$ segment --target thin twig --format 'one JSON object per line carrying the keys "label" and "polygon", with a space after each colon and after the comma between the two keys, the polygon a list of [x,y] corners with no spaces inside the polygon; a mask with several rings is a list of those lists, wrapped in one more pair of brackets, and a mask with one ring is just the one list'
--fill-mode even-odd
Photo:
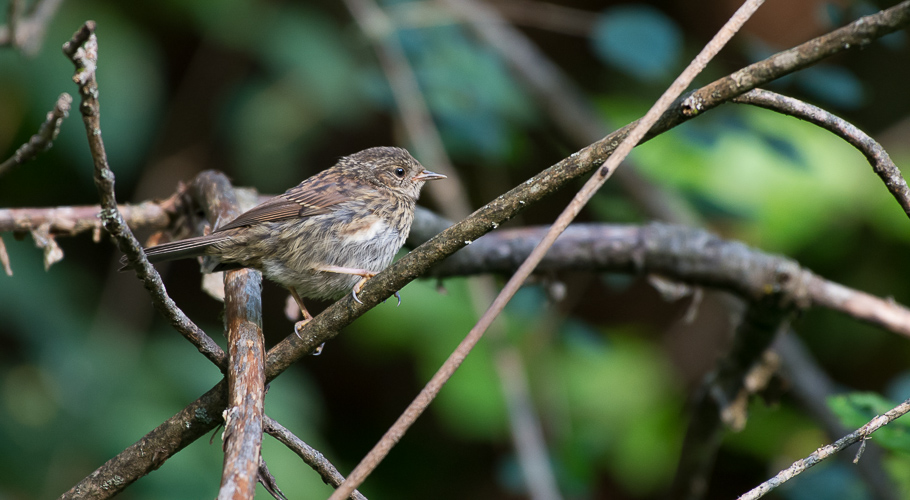
{"label": "thin twig", "polygon": [[94,164],[94,178],[101,201],[101,210],[99,216],[105,229],[115,238],[121,251],[127,256],[128,261],[149,292],[158,311],[166,317],[172,325],[204,355],[221,369],[225,369],[227,361],[224,351],[183,313],[168,295],[158,273],[149,263],[140,245],[118,210],[114,189],[114,175],[109,166],[101,134],[100,119],[100,107],[96,77],[98,43],[94,33],[95,21],[87,21],[62,48],[77,68],[72,80],[78,85],[81,98],[80,109],[86,129],[88,141]]}
{"label": "thin twig", "polygon": [[[324,482],[336,488],[342,484],[344,478],[334,466],[323,454],[310,446],[279,423],[266,415],[264,419],[264,430],[295,453],[308,465],[320,475]],[[367,500],[360,492],[355,490],[348,498],[352,500]]]}
{"label": "thin twig", "polygon": [[264,459],[260,456],[259,460],[258,481],[266,490],[271,496],[277,500],[288,500],[288,499],[278,486],[276,480],[269,470],[267,464]]}
{"label": "thin twig", "polygon": [[50,149],[59,132],[64,119],[68,116],[72,99],[69,94],[63,93],[58,98],[52,111],[47,113],[46,120],[40,127],[38,132],[29,139],[24,145],[17,149],[13,156],[0,164],[0,176],[13,167],[34,159],[37,155]]}
{"label": "thin twig", "polygon": [[[799,403],[832,440],[849,432],[828,404],[828,399],[839,391],[835,383],[814,358],[793,330],[783,335],[779,336],[771,348],[780,355],[782,375]],[[893,479],[889,476],[884,464],[885,452],[875,441],[869,441],[862,461],[855,464],[861,477],[876,500],[900,500],[902,496]],[[842,456],[844,463],[852,458]]]}
{"label": "thin twig", "polygon": [[507,283],[490,307],[402,415],[351,473],[342,486],[329,499],[340,500],[360,484],[381,461],[436,396],[444,383],[448,380],[480,339],[482,335],[527,278],[559,235],[571,222],[586,203],[612,174],[619,164],[644,137],[648,131],[713,57],[761,4],[764,0],[747,0],[744,4],[674,82],[620,144],[614,152],[583,187],[558,218],[543,240]]}
{"label": "thin twig", "polygon": [[5,244],[0,237],[0,265],[3,269],[7,276],[12,276],[13,272],[10,265],[9,256],[6,249]]}
{"label": "thin twig", "polygon": [[908,216],[910,218],[910,189],[900,171],[882,146],[864,132],[845,120],[825,110],[796,99],[761,89],[754,89],[732,100],[733,102],[754,105],[798,118],[819,126],[837,135],[856,148],[865,156],[875,172],[881,179]]}
{"label": "thin twig", "polygon": [[910,398],[884,414],[876,417],[860,428],[832,444],[827,445],[818,449],[807,457],[794,462],[790,467],[780,472],[774,477],[739,497],[738,500],[755,500],[762,497],[767,493],[811,467],[829,458],[853,444],[870,438],[875,431],[896,419],[910,412]]}

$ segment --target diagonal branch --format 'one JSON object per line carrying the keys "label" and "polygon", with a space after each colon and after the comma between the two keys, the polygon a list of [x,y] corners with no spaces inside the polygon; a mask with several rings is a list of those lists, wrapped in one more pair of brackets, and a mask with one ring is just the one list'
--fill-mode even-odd
{"label": "diagonal branch", "polygon": [[864,48],[876,39],[900,29],[910,23],[910,1],[905,1],[872,15],[859,18],[850,24],[790,49],[777,53],[762,61],[753,64],[697,90],[686,99],[683,105],[685,115],[693,116],[719,105],[717,95],[739,95],[788,74],[812,65],[824,59],[843,51]]}
{"label": "diagonal branch", "polygon": [[94,33],[95,21],[87,21],[62,48],[77,68],[72,80],[78,85],[81,99],[80,109],[86,129],[88,141],[94,164],[94,178],[101,201],[101,211],[99,215],[103,226],[116,240],[119,248],[127,257],[130,266],[134,269],[153,299],[156,309],[170,321],[171,325],[193,344],[205,356],[223,370],[226,365],[226,355],[220,347],[182,312],[168,295],[158,273],[147,260],[141,246],[124,220],[118,209],[114,189],[114,175],[109,166],[101,134],[100,119],[100,104],[98,100],[98,87],[95,75],[98,46]]}
{"label": "diagonal branch", "polygon": [[[377,56],[392,90],[399,116],[418,155],[450,177],[445,187],[430,183],[431,192],[444,216],[456,221],[470,212],[470,205],[460,177],[452,166],[415,74],[397,37],[396,28],[383,9],[372,0],[345,0],[348,9],[366,36],[372,39]],[[514,346],[505,341],[504,334],[493,335],[497,370],[509,413],[514,445],[530,498],[537,500],[554,500],[560,498],[556,478],[549,459],[543,432],[527,389],[526,371],[520,354]],[[469,281],[473,308],[479,316],[486,305],[496,294],[495,284],[489,278]]]}
{"label": "diagonal branch", "polygon": [[[788,468],[780,472],[774,477],[739,497],[739,500],[756,500],[807,469],[814,466],[855,443],[869,439],[874,432],[885,425],[910,412],[910,398],[884,414],[876,417],[866,424],[852,433],[839,439],[834,443],[821,447],[807,457],[797,461]],[[858,461],[860,457],[859,453],[853,461]],[[862,452],[862,443],[859,451]]]}

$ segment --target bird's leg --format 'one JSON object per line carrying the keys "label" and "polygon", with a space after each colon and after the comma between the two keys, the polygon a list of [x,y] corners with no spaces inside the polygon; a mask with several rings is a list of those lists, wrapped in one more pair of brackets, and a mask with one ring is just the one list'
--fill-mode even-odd
{"label": "bird's leg", "polygon": [[361,278],[354,286],[352,290],[352,295],[355,301],[359,303],[362,303],[357,295],[362,289],[367,280],[375,276],[377,273],[372,271],[356,268],[351,268],[336,266],[325,266],[323,267],[315,268],[319,271],[353,275],[360,276]]}
{"label": "bird's leg", "polygon": [[304,319],[300,321],[295,324],[295,333],[300,339],[300,334],[299,332],[307,323],[313,319],[313,317],[308,311],[299,295],[293,287],[289,287],[287,288],[299,307],[302,313]]}
{"label": "bird's leg", "polygon": [[[300,308],[304,318],[302,321],[295,323],[295,333],[300,339],[301,337],[299,332],[307,323],[313,319],[313,317],[308,311],[304,305],[302,300],[299,295],[293,287],[288,287],[288,289]],[[325,343],[323,342],[313,351],[312,355],[317,356],[322,353]]]}

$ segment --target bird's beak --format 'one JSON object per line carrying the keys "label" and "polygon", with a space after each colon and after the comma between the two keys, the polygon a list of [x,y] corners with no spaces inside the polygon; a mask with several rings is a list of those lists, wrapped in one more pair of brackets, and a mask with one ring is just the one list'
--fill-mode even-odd
{"label": "bird's beak", "polygon": [[445,179],[446,177],[445,175],[432,172],[427,170],[423,170],[420,174],[412,178],[413,181],[426,181],[440,179]]}

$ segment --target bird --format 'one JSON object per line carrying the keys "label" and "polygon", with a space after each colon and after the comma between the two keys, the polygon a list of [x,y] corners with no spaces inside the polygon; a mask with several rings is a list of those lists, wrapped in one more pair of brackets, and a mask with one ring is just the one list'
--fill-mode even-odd
{"label": "bird", "polygon": [[445,175],[428,171],[405,149],[394,147],[373,147],[341,158],[335,165],[310,177],[284,193],[266,201],[213,230],[210,234],[157,245],[144,249],[149,261],[153,263],[186,258],[203,257],[202,272],[213,272],[244,268],[258,269],[268,279],[287,289],[301,310],[304,320],[295,324],[295,333],[313,318],[304,305],[303,298],[335,300],[350,292],[356,301],[365,282],[388,266],[405,242],[414,218],[416,202],[426,181],[444,179]]}

